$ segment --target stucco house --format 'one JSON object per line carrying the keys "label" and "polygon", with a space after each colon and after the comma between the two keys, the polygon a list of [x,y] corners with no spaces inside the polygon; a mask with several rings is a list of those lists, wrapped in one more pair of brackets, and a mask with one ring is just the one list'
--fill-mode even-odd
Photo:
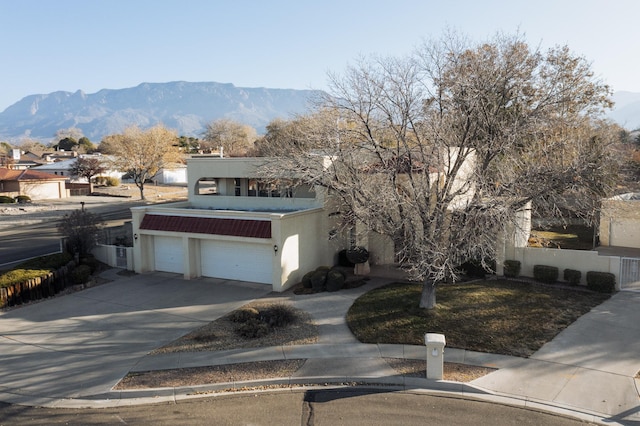
{"label": "stucco house", "polygon": [[[160,271],[179,273],[187,279],[203,276],[271,284],[274,291],[283,291],[299,282],[304,274],[322,265],[329,266],[337,263],[339,251],[355,244],[367,247],[371,264],[385,265],[395,263],[395,250],[392,241],[387,237],[362,229],[338,231],[335,201],[321,188],[312,188],[302,185],[288,185],[284,180],[277,183],[261,180],[257,171],[266,159],[256,158],[220,158],[216,156],[196,156],[187,160],[188,180],[188,202],[132,208],[134,249],[133,254],[135,272]],[[474,156],[460,174],[462,178],[472,171]],[[330,164],[330,158],[318,154],[317,159],[326,167]],[[470,192],[458,197],[461,204],[469,196]],[[432,181],[437,182],[435,174]]]}
{"label": "stucco house", "polygon": [[76,157],[60,160],[37,166],[32,169],[36,170],[51,173],[55,175],[66,177],[68,183],[88,183],[86,178],[80,177],[72,173],[71,169],[75,164],[79,158],[94,158],[100,160],[107,169],[106,171],[97,176],[108,177],[112,177],[120,179],[123,173],[117,170],[109,169],[110,159],[108,156],[103,156],[99,154],[81,154]]}
{"label": "stucco house", "polygon": [[168,204],[132,208],[134,243],[133,256],[135,272],[162,271],[182,274],[187,279],[203,276],[270,284],[274,291],[282,291],[299,282],[305,273],[321,265],[332,265],[341,245],[328,238],[330,220],[325,209],[325,192],[302,186],[294,188],[285,184],[268,183],[257,178],[256,168],[265,160],[258,158],[223,158],[204,156],[188,159],[188,201]]}
{"label": "stucco house", "polygon": [[8,168],[16,170],[23,170],[34,167],[38,166],[45,163],[45,160],[41,159],[39,155],[29,152],[24,153],[19,149],[13,149],[12,152],[11,160],[8,164]]}
{"label": "stucco house", "polygon": [[65,198],[69,197],[69,193],[65,186],[66,177],[64,177],[31,169],[22,170],[0,169],[0,195],[4,195],[14,197],[18,195],[28,195],[32,200],[55,199]]}

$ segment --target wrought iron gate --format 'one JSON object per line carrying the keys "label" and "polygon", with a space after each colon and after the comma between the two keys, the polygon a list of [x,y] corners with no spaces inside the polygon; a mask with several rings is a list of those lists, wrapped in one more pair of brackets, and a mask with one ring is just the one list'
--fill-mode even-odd
{"label": "wrought iron gate", "polygon": [[117,247],[116,250],[116,266],[120,268],[127,268],[127,251],[125,247]]}
{"label": "wrought iron gate", "polygon": [[620,290],[640,290],[640,258],[630,258],[622,257],[620,265]]}

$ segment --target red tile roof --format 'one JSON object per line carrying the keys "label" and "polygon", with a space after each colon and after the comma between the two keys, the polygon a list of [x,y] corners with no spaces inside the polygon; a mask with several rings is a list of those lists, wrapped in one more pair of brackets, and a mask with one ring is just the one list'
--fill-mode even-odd
{"label": "red tile roof", "polygon": [[11,181],[25,181],[58,180],[66,180],[68,177],[53,175],[55,174],[32,170],[33,169],[18,170],[6,169],[0,168],[0,180]]}
{"label": "red tile roof", "polygon": [[190,233],[198,233],[233,236],[257,238],[271,238],[271,222],[269,221],[220,218],[211,218],[167,215],[158,215],[146,214],[143,219],[139,229],[177,232]]}

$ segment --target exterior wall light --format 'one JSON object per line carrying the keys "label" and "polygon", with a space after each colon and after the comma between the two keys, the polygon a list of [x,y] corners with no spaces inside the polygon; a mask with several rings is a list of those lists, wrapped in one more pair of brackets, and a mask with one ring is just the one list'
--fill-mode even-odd
{"label": "exterior wall light", "polygon": [[274,254],[277,254],[278,250],[278,245],[276,244],[275,243],[273,247],[274,251]]}

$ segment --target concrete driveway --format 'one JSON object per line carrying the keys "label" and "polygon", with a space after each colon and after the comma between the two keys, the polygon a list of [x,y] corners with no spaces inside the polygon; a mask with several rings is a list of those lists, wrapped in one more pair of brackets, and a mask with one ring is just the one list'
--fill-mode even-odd
{"label": "concrete driveway", "polygon": [[107,392],[150,351],[176,339],[189,331],[218,318],[244,304],[271,292],[271,286],[208,278],[185,281],[180,275],[165,273],[151,273],[124,278],[79,292],[55,298],[0,314],[0,401],[12,403],[44,404],[55,407],[55,400],[71,398],[96,397]]}

